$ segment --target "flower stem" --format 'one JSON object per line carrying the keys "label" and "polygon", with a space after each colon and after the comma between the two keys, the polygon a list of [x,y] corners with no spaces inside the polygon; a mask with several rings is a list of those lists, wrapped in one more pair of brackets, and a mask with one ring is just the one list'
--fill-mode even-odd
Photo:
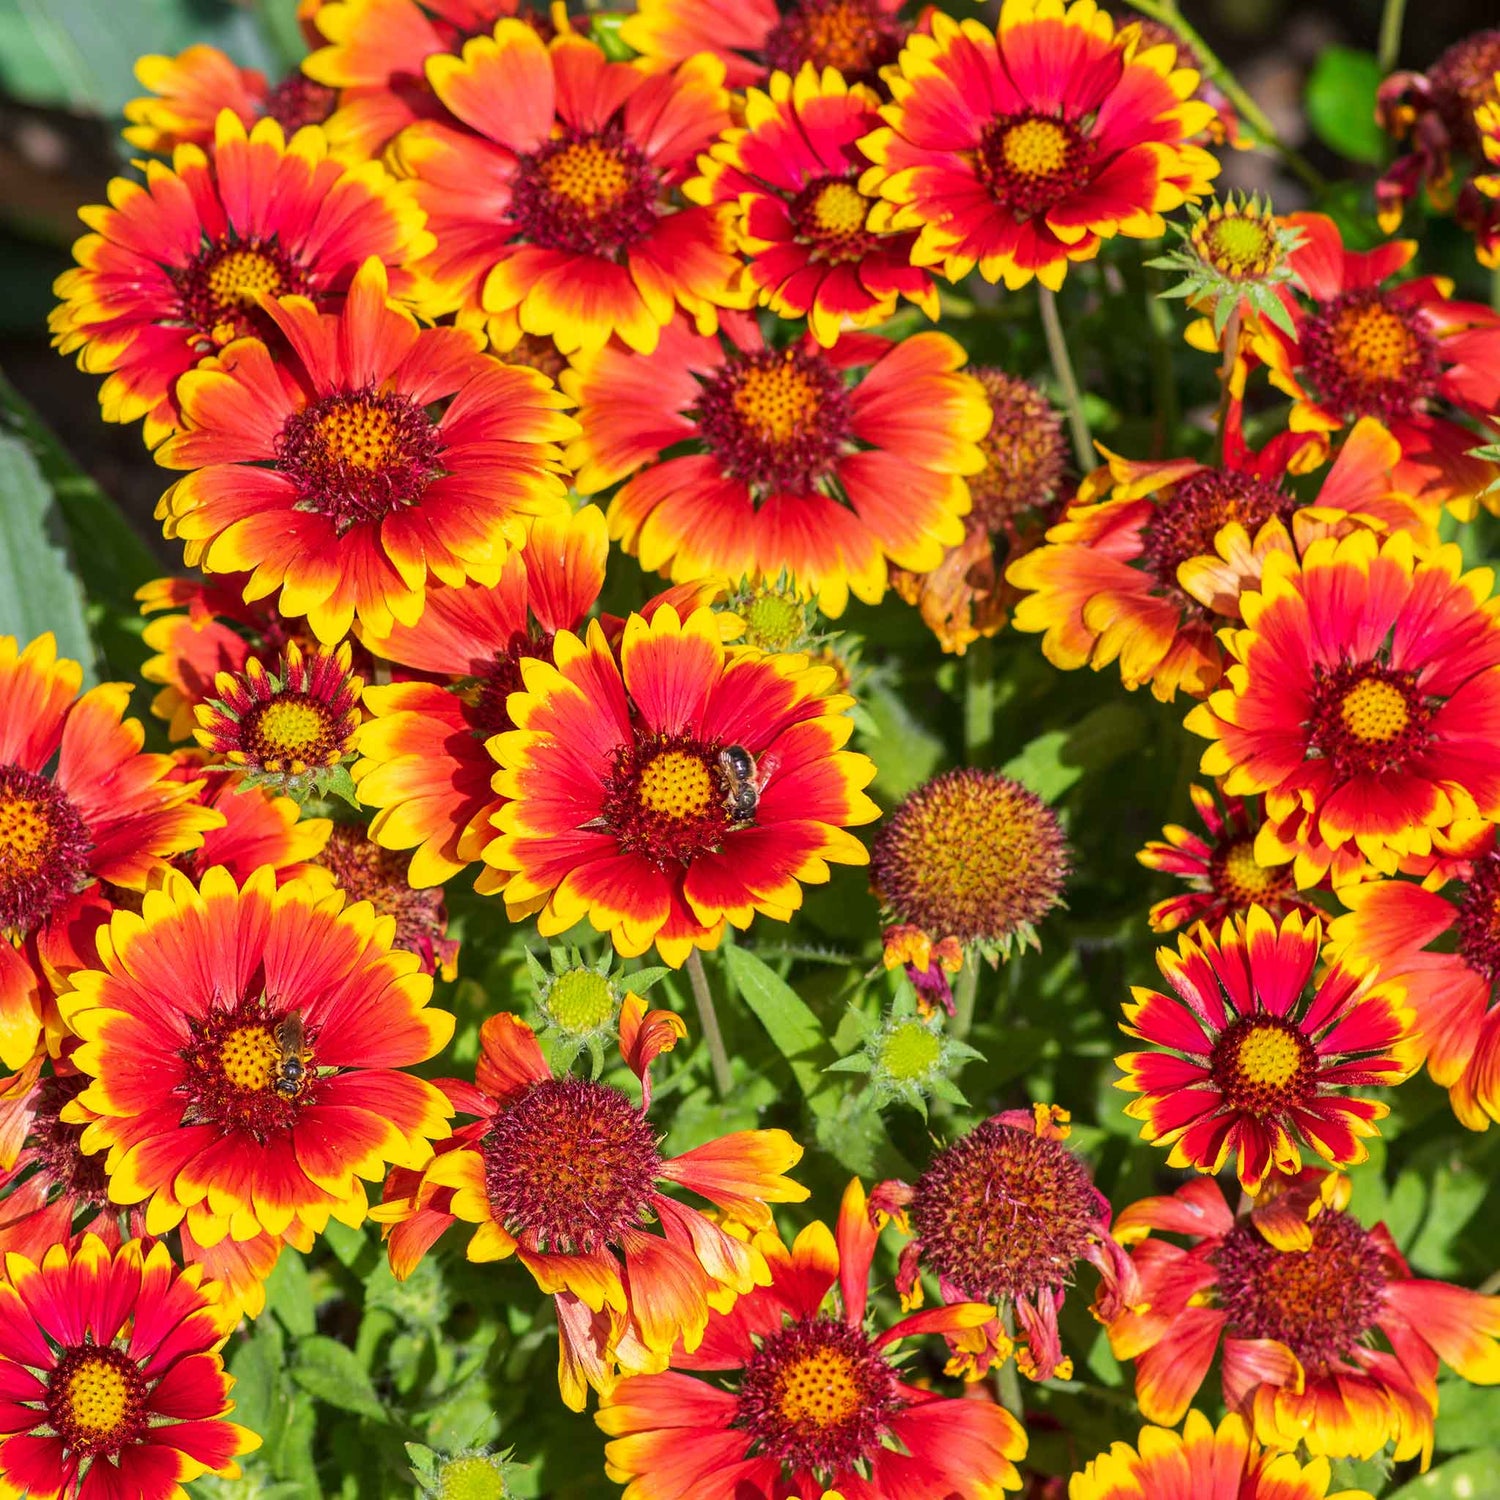
{"label": "flower stem", "polygon": [[1079,387],[1069,354],[1058,311],[1055,293],[1038,284],[1038,294],[1043,326],[1053,370],[1061,388],[1070,428],[1076,461],[1081,474],[1088,474],[1096,466],[1096,457]]}
{"label": "flower stem", "polygon": [[1133,9],[1168,26],[1195,52],[1204,72],[1233,104],[1237,112],[1262,140],[1304,184],[1317,194],[1324,191],[1327,185],[1320,173],[1297,151],[1282,141],[1270,119],[1182,14],[1176,0],[1127,0]]}
{"label": "flower stem", "polygon": [[686,962],[686,967],[697,1009],[700,1025],[709,1054],[716,1090],[721,1098],[727,1098],[733,1087],[732,1072],[700,950],[693,948]]}
{"label": "flower stem", "polygon": [[1378,53],[1379,69],[1383,76],[1393,71],[1399,56],[1406,4],[1406,0],[1384,0],[1379,36]]}
{"label": "flower stem", "polygon": [[993,639],[982,636],[967,646],[964,658],[964,727],[965,761],[969,766],[984,766],[990,764],[993,755],[996,700],[996,686],[994,674],[995,652]]}
{"label": "flower stem", "polygon": [[[997,1369],[997,1392],[1000,1403],[1024,1427],[1024,1403],[1019,1372],[1013,1353]],[[1002,1320],[1007,1336],[1014,1337],[1014,1317],[1007,1306],[1002,1314]]]}
{"label": "flower stem", "polygon": [[966,951],[954,990],[955,1012],[950,1030],[953,1036],[960,1040],[966,1039],[972,1029],[975,1014],[980,961],[977,954]]}

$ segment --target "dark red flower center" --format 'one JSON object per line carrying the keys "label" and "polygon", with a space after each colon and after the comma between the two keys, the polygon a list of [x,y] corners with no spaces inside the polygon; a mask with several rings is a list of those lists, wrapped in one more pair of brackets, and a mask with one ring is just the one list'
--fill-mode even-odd
{"label": "dark red flower center", "polygon": [[86,1156],[78,1146],[85,1126],[62,1122],[59,1114],[92,1081],[87,1075],[49,1076],[40,1082],[27,1144],[38,1165],[38,1175],[52,1191],[48,1199],[70,1195],[79,1207],[103,1207],[109,1202],[103,1152]]}
{"label": "dark red flower center", "polygon": [[495,1220],[533,1250],[593,1254],[646,1222],[661,1163],[652,1129],[644,1116],[621,1091],[590,1080],[568,1077],[537,1082],[496,1116],[481,1143],[486,1187]]}
{"label": "dark red flower center", "polygon": [[1491,29],[1474,33],[1448,48],[1428,71],[1427,76],[1433,102],[1455,147],[1477,162],[1483,157],[1474,111],[1482,105],[1500,102],[1500,87],[1496,83],[1496,76],[1500,71],[1500,30]]}
{"label": "dark red flower center", "polygon": [[1227,1335],[1245,1339],[1275,1339],[1290,1348],[1310,1375],[1327,1373],[1359,1346],[1379,1315],[1386,1280],[1380,1248],[1374,1237],[1347,1214],[1324,1209],[1311,1224],[1312,1244],[1306,1251],[1282,1251],[1269,1244],[1250,1224],[1241,1223],[1229,1231],[1216,1253],[1218,1298],[1228,1318]]}
{"label": "dark red flower center", "polygon": [[554,341],[550,338],[523,333],[515,345],[500,356],[507,364],[524,366],[539,371],[556,383],[562,372],[569,368],[569,361],[559,351]]}
{"label": "dark red flower center", "polygon": [[334,111],[338,100],[337,90],[315,82],[299,70],[287,74],[268,94],[264,104],[265,114],[279,123],[289,137],[304,126],[323,123]]}
{"label": "dark red flower center", "polygon": [[45,1403],[47,1419],[71,1455],[94,1457],[113,1453],[144,1438],[148,1427],[147,1383],[139,1367],[124,1351],[110,1346],[79,1344],[63,1349],[48,1379]]}
{"label": "dark red flower center", "polygon": [[986,469],[968,479],[973,508],[971,518],[988,532],[1000,531],[1027,509],[1045,509],[1052,501],[1068,461],[1067,438],[1063,435],[1061,414],[1030,384],[994,367],[975,367],[970,371],[983,385],[992,410],[992,424],[979,445],[986,460]]}
{"label": "dark red flower center", "polygon": [[794,77],[805,63],[812,63],[819,72],[828,67],[836,68],[847,79],[873,85],[878,82],[879,70],[897,59],[910,27],[882,9],[876,0],[793,0],[766,38],[765,51],[769,70],[784,71]]}
{"label": "dark red flower center", "polygon": [[1474,862],[1459,909],[1457,924],[1459,950],[1467,964],[1492,982],[1500,978],[1500,855],[1491,854]]}
{"label": "dark red flower center", "polygon": [[1306,1102],[1317,1090],[1318,1057],[1312,1043],[1295,1024],[1279,1016],[1258,1013],[1235,1020],[1219,1036],[1212,1049],[1210,1064],[1213,1081],[1231,1108],[1259,1117],[1274,1116]]}
{"label": "dark red flower center", "polygon": [[377,523],[394,511],[418,502],[430,483],[442,474],[441,459],[444,449],[441,431],[426,410],[399,392],[379,393],[373,388],[321,397],[288,419],[275,443],[275,465],[293,481],[298,493],[297,508],[327,517],[341,536],[355,525]]}
{"label": "dark red flower center", "polygon": [[1022,219],[1040,215],[1068,199],[1090,180],[1098,147],[1073,121],[1029,112],[1022,114],[997,117],[984,126],[977,152],[977,169],[997,205]]}
{"label": "dark red flower center", "polygon": [[1394,671],[1374,663],[1344,663],[1332,669],[1318,669],[1307,727],[1310,749],[1330,761],[1340,778],[1401,770],[1426,746],[1433,709],[1423,696],[1413,673]]}
{"label": "dark red flower center", "polygon": [[824,356],[797,349],[767,351],[732,357],[722,370],[705,383],[698,402],[689,414],[696,419],[700,438],[720,461],[725,472],[763,495],[807,492],[827,479],[850,440],[849,397],[838,372]]}
{"label": "dark red flower center", "polygon": [[332,873],[350,902],[369,901],[377,914],[396,918],[394,945],[419,955],[430,973],[436,966],[436,954],[446,932],[447,916],[441,887],[413,888],[408,881],[410,854],[383,848],[368,837],[363,824],[335,824],[325,848],[314,862]]}
{"label": "dark red flower center", "polygon": [[200,352],[222,347],[234,339],[264,332],[264,320],[258,316],[257,296],[309,295],[312,286],[303,270],[271,239],[225,237],[204,249],[185,267],[168,270],[178,291],[181,320],[197,332]]}
{"label": "dark red flower center", "polygon": [[807,184],[790,203],[789,210],[796,236],[812,250],[814,259],[835,264],[857,262],[871,252],[878,239],[865,228],[870,202],[858,191],[854,176],[820,177]]}
{"label": "dark red flower center", "polygon": [[618,750],[613,770],[606,781],[602,816],[626,850],[641,857],[665,872],[681,869],[699,855],[719,849],[736,820],[727,804],[732,788],[719,759],[721,747],[686,735],[645,735]]}
{"label": "dark red flower center", "polygon": [[485,739],[514,727],[507,707],[509,695],[525,688],[520,662],[526,658],[551,662],[553,658],[553,634],[547,633],[536,636],[523,632],[515,632],[505,649],[496,653],[491,669],[479,682],[470,717],[478,733]]}
{"label": "dark red flower center", "polygon": [[0,765],[0,932],[28,933],[85,885],[89,877],[88,857],[93,845],[87,825],[70,800],[51,779],[15,765]]}
{"label": "dark red flower center", "polygon": [[1260,477],[1232,470],[1206,469],[1194,473],[1173,487],[1144,528],[1142,561],[1165,587],[1177,588],[1179,565],[1193,557],[1215,555],[1215,539],[1224,525],[1239,522],[1252,537],[1272,518],[1287,519],[1295,508],[1295,499]]}
{"label": "dark red flower center", "polygon": [[1214,850],[1209,863],[1209,879],[1215,893],[1226,903],[1235,909],[1247,909],[1255,903],[1271,906],[1296,892],[1291,865],[1261,866],[1255,858],[1253,837],[1222,840]]}
{"label": "dark red flower center", "polygon": [[894,1370],[860,1330],[824,1316],[792,1323],[766,1336],[745,1367],[739,1389],[734,1425],[752,1436],[754,1453],[780,1461],[786,1471],[809,1470],[824,1476],[846,1473],[864,1464],[880,1450],[888,1419],[903,1407]]}
{"label": "dark red flower center", "polygon": [[517,229],[527,241],[545,248],[583,255],[616,256],[644,238],[655,225],[662,178],[641,149],[616,125],[597,132],[571,131],[518,159],[509,213]]}
{"label": "dark red flower center", "polygon": [[1436,392],[1441,369],[1436,341],[1410,310],[1376,288],[1362,288],[1344,293],[1321,306],[1304,327],[1300,346],[1308,375],[1321,403],[1348,421],[1371,416],[1387,422],[1410,415]]}
{"label": "dark red flower center", "polygon": [[937,1154],[916,1185],[909,1213],[926,1262],[970,1299],[986,1301],[1008,1300],[1065,1285],[1075,1263],[1104,1231],[1101,1201],[1082,1162],[1061,1142],[991,1119]]}
{"label": "dark red flower center", "polygon": [[313,1049],[317,1029],[301,1026],[301,1016],[262,998],[210,1009],[204,1018],[189,1020],[190,1040],[180,1053],[186,1067],[176,1091],[183,1103],[182,1125],[206,1124],[247,1135],[261,1145],[278,1132],[292,1129],[302,1107],[316,1099],[318,1080]]}

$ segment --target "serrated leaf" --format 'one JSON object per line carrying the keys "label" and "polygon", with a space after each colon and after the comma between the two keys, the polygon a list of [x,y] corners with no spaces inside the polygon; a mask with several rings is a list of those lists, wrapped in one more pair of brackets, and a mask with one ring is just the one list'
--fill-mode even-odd
{"label": "serrated leaf", "polygon": [[1375,118],[1376,94],[1383,76],[1379,63],[1374,54],[1341,46],[1329,46],[1319,55],[1307,80],[1305,102],[1309,124],[1320,140],[1347,160],[1376,165],[1384,159],[1387,141]]}
{"label": "serrated leaf", "polygon": [[389,1421],[389,1415],[365,1370],[352,1350],[335,1339],[320,1335],[314,1335],[300,1341],[290,1374],[296,1384],[325,1404],[382,1422]]}
{"label": "serrated leaf", "polygon": [[790,1065],[800,1087],[815,1114],[829,1114],[837,1108],[837,1093],[826,1085],[822,1075],[828,1044],[818,1017],[789,985],[749,950],[736,946],[724,949],[727,969],[743,999],[765,1028],[780,1053]]}
{"label": "serrated leaf", "polygon": [[620,988],[632,994],[643,994],[662,979],[668,976],[673,971],[663,966],[657,966],[639,970],[635,972],[618,976],[617,981]]}

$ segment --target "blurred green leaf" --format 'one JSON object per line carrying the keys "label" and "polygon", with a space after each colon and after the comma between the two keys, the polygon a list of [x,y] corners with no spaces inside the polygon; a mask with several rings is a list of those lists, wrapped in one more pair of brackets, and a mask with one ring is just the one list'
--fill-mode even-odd
{"label": "blurred green leaf", "polygon": [[1476,1386],[1460,1378],[1440,1381],[1435,1445],[1442,1452],[1457,1453],[1481,1447],[1491,1442],[1500,1431],[1500,1387]]}
{"label": "blurred green leaf", "polygon": [[822,1071],[828,1049],[823,1029],[816,1015],[785,981],[750,951],[734,945],[724,950],[727,969],[743,999],[765,1028],[779,1052],[789,1063],[800,1087],[815,1113],[826,1114],[836,1110],[839,1090],[830,1087]]}
{"label": "blurred green leaf", "polygon": [[1382,76],[1378,61],[1371,53],[1340,46],[1329,46],[1319,55],[1306,85],[1305,104],[1311,129],[1325,145],[1351,161],[1369,164],[1382,162],[1387,140],[1375,120],[1376,93]]}
{"label": "blurred green leaf", "polygon": [[334,1339],[319,1334],[300,1340],[296,1350],[296,1360],[291,1369],[292,1379],[302,1388],[328,1405],[382,1422],[389,1421],[389,1416],[368,1375],[351,1349]]}
{"label": "blurred green leaf", "polygon": [[1496,1482],[1500,1472],[1500,1449],[1490,1448],[1470,1453],[1445,1463],[1391,1493],[1386,1500],[1486,1500],[1496,1494]]}

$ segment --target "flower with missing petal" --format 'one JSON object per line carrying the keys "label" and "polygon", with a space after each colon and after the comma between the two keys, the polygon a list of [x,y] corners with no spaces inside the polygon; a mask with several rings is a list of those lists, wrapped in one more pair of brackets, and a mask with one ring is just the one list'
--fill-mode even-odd
{"label": "flower with missing petal", "polygon": [[456,1103],[474,1122],[460,1126],[424,1172],[393,1172],[376,1217],[389,1225],[389,1262],[404,1279],[441,1234],[458,1221],[475,1226],[466,1254],[471,1261],[490,1262],[515,1256],[555,1300],[559,1334],[559,1382],[565,1404],[581,1411],[589,1386],[605,1394],[620,1370],[661,1369],[676,1341],[697,1348],[711,1313],[769,1279],[763,1255],[699,1210],[665,1194],[658,1184],[670,1183],[707,1199],[728,1218],[756,1230],[770,1227],[769,1203],[802,1201],[807,1191],[784,1175],[800,1158],[803,1150],[782,1130],[745,1131],[721,1137],[675,1157],[664,1157],[648,1118],[650,1065],[687,1032],[674,1012],[648,1011],[638,995],[623,1001],[619,1024],[620,1056],[643,1083],[639,1107],[614,1086],[549,1070],[531,1028],[507,1012],[490,1017],[481,1027],[476,1086],[450,1084]]}
{"label": "flower with missing petal", "polygon": [[1135,987],[1121,1029],[1154,1050],[1124,1054],[1116,1060],[1124,1075],[1116,1087],[1139,1096],[1126,1105],[1126,1114],[1142,1122],[1141,1138],[1170,1148],[1169,1165],[1217,1173],[1231,1160],[1245,1191],[1256,1192],[1272,1170],[1297,1171],[1306,1146],[1337,1167],[1367,1159],[1363,1138],[1376,1135],[1387,1104],[1346,1094],[1346,1090],[1392,1085],[1407,1077],[1416,1065],[1410,1044],[1413,1018],[1402,989],[1368,973],[1333,964],[1315,980],[1323,924],[1294,911],[1277,923],[1264,909],[1252,905],[1247,917],[1225,923],[1217,937],[1203,926],[1179,936],[1177,949],[1159,948],[1156,961],[1173,994]]}
{"label": "flower with missing petal", "polygon": [[359,269],[340,313],[323,313],[301,295],[264,300],[261,308],[286,341],[275,351],[255,337],[238,340],[178,381],[184,429],[158,450],[159,463],[185,472],[157,506],[169,536],[184,541],[187,561],[212,573],[252,572],[244,590],[256,598],[278,590],[283,615],[304,616],[319,642],[336,646],[355,623],[380,634],[419,618],[432,585],[497,584],[507,554],[524,539],[525,518],[566,508],[557,442],[577,432],[552,382],[531,369],[506,365],[482,351],[482,336],[470,329],[423,327],[389,295],[385,267],[372,258]]}
{"label": "flower with missing petal", "polygon": [[[901,1339],[978,1327],[990,1319],[992,1308],[971,1302],[912,1314],[876,1332],[867,1325],[870,1272],[879,1232],[858,1179],[846,1189],[834,1234],[820,1221],[803,1229],[789,1247],[769,1228],[751,1242],[770,1266],[770,1282],[711,1316],[701,1340],[673,1349],[670,1369],[623,1380],[602,1400],[596,1420],[607,1435],[606,1473],[632,1496],[691,1495],[694,1500],[784,1500],[789,1495],[900,1496],[923,1500],[989,1500],[1023,1483],[1016,1465],[1026,1455],[1027,1435],[1012,1415],[991,1401],[949,1399],[904,1380],[890,1352]],[[838,1303],[823,1310],[836,1287]]]}

